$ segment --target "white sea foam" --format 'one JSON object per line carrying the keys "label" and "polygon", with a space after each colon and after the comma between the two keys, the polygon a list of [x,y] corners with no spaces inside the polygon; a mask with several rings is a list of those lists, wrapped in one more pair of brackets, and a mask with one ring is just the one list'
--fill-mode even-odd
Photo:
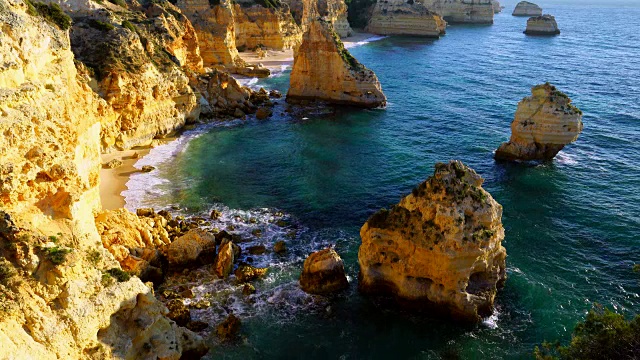
{"label": "white sea foam", "polygon": [[364,40],[357,42],[349,42],[345,44],[345,48],[350,49],[348,48],[353,48],[359,46],[365,45],[371,42],[378,41],[386,38],[388,36],[374,36],[367,38]]}

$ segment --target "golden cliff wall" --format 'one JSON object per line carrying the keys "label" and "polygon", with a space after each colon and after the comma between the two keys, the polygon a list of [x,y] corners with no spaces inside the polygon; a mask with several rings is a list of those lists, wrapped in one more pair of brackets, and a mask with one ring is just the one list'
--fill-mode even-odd
{"label": "golden cliff wall", "polygon": [[201,55],[204,62],[204,66],[209,67],[221,66],[228,67],[233,67],[242,62],[239,57],[235,41],[236,37],[236,31],[234,18],[233,5],[230,0],[222,0],[219,5],[211,6],[208,0],[179,0],[176,4],[180,9],[189,19],[193,25],[198,37]]}
{"label": "golden cliff wall", "polygon": [[374,8],[372,16],[366,28],[366,31],[377,34],[384,35],[411,35],[431,37],[438,37],[444,34],[446,30],[446,22],[440,15],[417,2],[410,4],[402,0],[378,0]]}
{"label": "golden cliff wall", "polygon": [[583,128],[582,117],[582,111],[573,105],[568,97],[548,83],[531,88],[532,96],[524,98],[518,105],[514,120],[511,125],[511,139],[499,147],[495,154],[495,158],[499,160],[520,160],[524,161],[537,160],[551,160],[566,145],[576,141]]}
{"label": "golden cliff wall", "polygon": [[[106,101],[97,96],[87,84],[89,80],[77,72],[68,34],[36,14],[29,15],[27,5],[20,0],[0,0],[0,54],[4,61],[0,68],[0,223],[0,354],[0,358],[33,359],[66,359],[155,358],[178,359],[183,353],[203,351],[201,338],[189,331],[181,328],[164,316],[167,310],[152,296],[152,291],[136,277],[119,282],[105,275],[105,270],[120,267],[114,258],[102,247],[92,214],[99,209],[98,183],[101,121],[112,122],[117,116]],[[154,338],[154,345],[147,349],[142,346]]]}
{"label": "golden cliff wall", "polygon": [[295,21],[286,5],[276,9],[270,8],[266,8],[260,5],[243,6],[236,4],[234,8],[234,16],[236,35],[236,46],[240,48],[253,49],[260,46],[276,50],[294,49],[301,43],[302,37],[302,31]]}
{"label": "golden cliff wall", "polygon": [[488,24],[492,24],[495,11],[491,0],[424,0],[423,3],[427,8],[440,14],[448,23],[467,23]]}
{"label": "golden cliff wall", "polygon": [[347,6],[344,0],[282,0],[287,3],[295,20],[300,26],[305,33],[308,28],[310,23],[320,17],[330,22],[333,26],[336,33],[341,37],[345,37],[350,36],[353,32],[347,18]]}
{"label": "golden cliff wall", "polygon": [[334,31],[330,22],[322,20],[318,20],[311,23],[303,38],[303,42],[296,54],[290,78],[290,86],[287,96],[287,102],[297,102],[301,100],[319,100],[335,103],[366,107],[377,107],[386,105],[386,98],[382,91],[380,84],[375,74],[357,61],[346,49]]}
{"label": "golden cliff wall", "polygon": [[93,88],[107,101],[117,115],[114,121],[102,121],[102,151],[127,149],[131,147],[150,144],[154,138],[163,137],[173,133],[189,121],[194,121],[199,115],[198,97],[189,85],[189,74],[197,74],[204,71],[195,32],[189,20],[168,2],[161,5],[153,4],[129,12],[104,9],[94,12],[91,17],[76,17],[70,34],[72,49],[77,59],[86,65],[90,73],[97,81]]}

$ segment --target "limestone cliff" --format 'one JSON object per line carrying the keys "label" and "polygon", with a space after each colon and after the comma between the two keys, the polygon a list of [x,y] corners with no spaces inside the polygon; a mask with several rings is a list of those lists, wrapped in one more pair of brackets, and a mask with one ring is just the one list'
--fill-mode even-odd
{"label": "limestone cliff", "polygon": [[455,317],[475,321],[491,313],[497,290],[505,280],[505,266],[506,250],[501,244],[504,237],[504,230],[501,222],[502,208],[481,186],[483,179],[471,169],[458,161],[452,161],[448,164],[436,164],[434,175],[419,185],[390,210],[381,210],[369,218],[360,231],[362,242],[358,255],[360,267],[359,284],[361,292],[377,294],[391,294],[401,299],[408,300],[417,307],[426,308],[433,306],[446,309]]}
{"label": "limestone cliff", "polygon": [[301,27],[304,33],[308,28],[310,23],[319,17],[323,18],[332,24],[337,34],[341,37],[349,37],[353,32],[347,18],[347,6],[344,0],[282,0],[289,5],[291,13],[296,21]]}
{"label": "limestone cliff", "polygon": [[304,36],[302,44],[295,56],[294,63],[290,78],[290,86],[287,96],[287,101],[292,102],[303,100],[319,100],[333,103],[351,105],[372,108],[386,105],[386,98],[381,89],[380,83],[374,73],[356,60],[346,49],[334,31],[330,22],[318,19],[310,24],[308,29]]}
{"label": "limestone cliff", "polygon": [[87,67],[86,80],[107,102],[117,115],[114,121],[102,121],[102,150],[107,151],[113,149],[127,149],[134,146],[150,144],[153,139],[173,133],[187,122],[195,120],[199,114],[197,96],[189,85],[189,73],[202,73],[203,67],[195,32],[187,18],[168,2],[157,2],[139,6],[139,11],[130,11],[99,9],[86,16],[76,16],[70,33],[72,49],[77,59]]}
{"label": "limestone cliff", "polygon": [[532,96],[524,98],[518,105],[514,120],[511,125],[512,134],[510,140],[499,147],[495,154],[495,158],[499,160],[520,160],[524,161],[539,160],[551,160],[566,145],[575,141],[583,130],[582,112],[572,104],[570,99],[563,93],[547,83],[532,87]]}
{"label": "limestone cliff", "polygon": [[71,24],[55,5],[29,6],[21,0],[0,0],[0,54],[4,60],[0,68],[0,192],[0,338],[0,358],[43,359],[113,358],[130,359],[178,359],[183,355],[203,353],[202,339],[166,318],[166,308],[154,298],[150,289],[137,278],[124,276],[113,256],[102,247],[93,220],[93,213],[99,209],[98,183],[101,121],[111,122],[116,116],[107,102],[96,95],[77,71],[67,31],[62,31]]}
{"label": "limestone cliff", "polygon": [[276,8],[270,8],[255,4],[243,6],[237,4],[234,9],[235,17],[234,16],[236,35],[236,46],[240,48],[253,49],[259,46],[276,50],[296,49],[302,41],[302,31],[293,18],[289,10],[288,6],[284,4]]}
{"label": "limestone cliff", "polygon": [[365,30],[372,33],[383,35],[413,35],[431,37],[438,37],[444,34],[446,29],[446,21],[437,13],[429,9],[423,4],[419,2],[415,2],[409,3],[403,0],[378,0],[373,10],[373,13]]}
{"label": "limestone cliff", "polygon": [[520,1],[516,6],[512,15],[515,16],[542,16],[542,9],[536,4],[526,1]]}
{"label": "limestone cliff", "polygon": [[465,23],[488,24],[492,24],[494,15],[494,7],[491,0],[424,0],[422,4],[429,9],[438,13],[449,23]]}
{"label": "limestone cliff", "polygon": [[208,0],[177,0],[176,5],[189,19],[193,25],[197,34],[202,58],[206,67],[224,66],[230,68],[237,66],[242,66],[245,64],[239,57],[235,41],[236,37],[236,30],[233,11],[234,7],[230,0],[222,0],[216,5],[212,6]]}
{"label": "limestone cliff", "polygon": [[542,16],[532,17],[528,19],[526,30],[523,32],[528,35],[556,35],[561,34],[554,16],[550,15],[544,15]]}
{"label": "limestone cliff", "polygon": [[496,0],[492,0],[492,6],[495,14],[501,13],[503,8],[500,2]]}

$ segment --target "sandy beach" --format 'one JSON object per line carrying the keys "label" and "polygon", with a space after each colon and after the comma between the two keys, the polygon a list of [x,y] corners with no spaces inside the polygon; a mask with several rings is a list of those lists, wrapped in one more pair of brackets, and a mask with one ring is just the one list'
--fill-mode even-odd
{"label": "sandy beach", "polygon": [[[114,159],[118,159],[124,162],[122,166],[112,169],[102,167],[100,173],[100,196],[103,209],[109,210],[124,207],[125,201],[122,192],[128,189],[126,185],[129,179],[130,175],[139,171],[134,165],[141,158],[148,154],[152,147],[141,147],[123,151],[118,151],[102,155],[102,165]],[[250,64],[256,64],[260,63],[264,66],[271,69],[281,69],[283,65],[291,65],[293,62],[293,50],[280,51],[268,50],[265,57],[261,58],[254,52],[243,52],[239,54],[244,60]],[[369,33],[356,33],[352,36],[342,40],[346,47],[349,48],[363,44],[363,42],[377,36]],[[162,139],[163,143],[173,140],[171,138]],[[134,156],[135,152],[139,155]]]}

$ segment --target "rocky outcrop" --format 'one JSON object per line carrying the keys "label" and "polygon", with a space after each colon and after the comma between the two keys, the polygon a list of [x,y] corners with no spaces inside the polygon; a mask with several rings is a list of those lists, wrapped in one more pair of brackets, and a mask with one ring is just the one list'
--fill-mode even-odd
{"label": "rocky outcrop", "polygon": [[270,95],[263,89],[256,91],[251,90],[250,88],[241,86],[236,79],[226,72],[214,70],[213,72],[199,78],[199,87],[204,95],[203,115],[219,118],[226,117],[244,118],[248,114],[254,114],[262,106],[271,107],[273,104],[270,99]]}
{"label": "rocky outcrop", "polygon": [[345,273],[344,264],[342,260],[335,250],[329,248],[312,253],[305,261],[303,266],[303,270],[300,277],[300,285],[303,291],[313,294],[327,294],[342,290],[348,287],[348,281]]}
{"label": "rocky outcrop", "polygon": [[425,0],[421,3],[430,10],[434,11],[439,14],[449,23],[464,23],[487,24],[492,24],[494,15],[494,7],[491,0]]}
{"label": "rocky outcrop", "polygon": [[503,8],[503,7],[500,2],[496,0],[492,0],[492,6],[495,14],[501,13]]}
{"label": "rocky outcrop", "polygon": [[214,271],[218,277],[223,278],[227,278],[233,269],[234,257],[234,253],[233,244],[230,240],[222,243],[219,249],[218,254],[215,261]]}
{"label": "rocky outcrop", "polygon": [[346,37],[351,36],[353,32],[347,18],[347,6],[344,0],[282,0],[290,6],[290,11],[296,22],[302,28],[303,32],[307,31],[311,23],[320,17],[332,24],[337,34],[341,37]]}
{"label": "rocky outcrop", "polygon": [[199,229],[193,229],[171,243],[167,249],[167,259],[171,267],[178,267],[195,266],[213,262],[215,258],[216,248],[216,244],[214,236],[210,235],[206,231]]}
{"label": "rocky outcrop", "polygon": [[532,17],[528,19],[526,30],[523,32],[528,35],[556,35],[561,34],[554,16],[550,15],[544,15],[542,16]]}
{"label": "rocky outcrop", "polygon": [[386,98],[381,89],[380,83],[374,73],[356,60],[346,49],[334,31],[331,23],[323,20],[318,20],[311,23],[308,30],[304,35],[303,42],[295,56],[293,67],[290,78],[290,86],[287,96],[287,102],[296,102],[308,100],[318,100],[333,103],[372,108],[386,105]]}
{"label": "rocky outcrop", "polygon": [[211,5],[209,0],[177,0],[176,5],[190,20],[196,32],[199,44],[201,54],[205,67],[212,67],[221,66],[229,68],[246,65],[239,57],[235,42],[236,36],[236,31],[233,11],[234,7],[230,0],[222,0],[216,5]]}
{"label": "rocky outcrop", "polygon": [[547,83],[531,88],[532,96],[524,98],[518,105],[514,120],[511,125],[512,134],[509,142],[504,143],[497,149],[494,157],[498,160],[544,161],[553,159],[564,146],[575,141],[583,130],[582,112],[572,104],[568,96]]}
{"label": "rocky outcrop", "polygon": [[446,164],[436,164],[434,175],[419,185],[390,210],[381,210],[369,218],[360,231],[362,242],[358,255],[360,267],[359,285],[362,292],[377,294],[391,294],[418,307],[426,308],[433,306],[446,309],[455,317],[475,321],[491,313],[497,290],[505,280],[505,262],[506,252],[501,243],[504,237],[504,230],[501,222],[502,208],[481,186],[483,179],[471,169],[457,160]]}
{"label": "rocky outcrop", "polygon": [[203,69],[196,34],[190,22],[170,2],[156,2],[139,8],[137,12],[104,8],[94,11],[88,16],[76,16],[70,33],[72,48],[76,58],[86,66],[85,79],[105,100],[117,115],[112,121],[101,121],[102,150],[123,149],[150,144],[153,139],[170,135],[190,121],[195,121],[199,114],[197,96],[189,85],[189,73],[199,74]]}
{"label": "rocky outcrop", "polygon": [[276,8],[270,8],[255,4],[248,6],[243,6],[236,4],[234,10],[235,31],[236,35],[236,46],[240,49],[254,49],[258,47],[262,47],[280,51],[283,50],[297,48],[301,42],[302,38],[302,30],[294,20],[287,5],[283,4]]}
{"label": "rocky outcrop", "polygon": [[412,35],[430,37],[438,37],[445,34],[446,26],[446,22],[442,16],[426,7],[423,3],[417,2],[409,3],[403,0],[378,0],[374,8],[373,13],[365,30],[372,33],[383,35]]}
{"label": "rocky outcrop", "polygon": [[68,34],[61,29],[69,25],[52,4],[47,11],[30,10],[25,2],[18,0],[0,0],[0,55],[3,59],[0,71],[0,146],[0,237],[0,264],[3,274],[0,285],[0,358],[68,359],[149,358],[179,359],[182,355],[206,352],[202,339],[190,331],[179,327],[165,316],[167,309],[153,297],[152,290],[135,277],[115,276],[123,273],[113,255],[102,246],[93,215],[100,207],[98,188],[100,163],[101,121],[112,122],[116,116],[108,102],[93,92],[85,78],[77,71]]}
{"label": "rocky outcrop", "polygon": [[536,4],[526,1],[520,1],[516,6],[513,12],[512,16],[542,16],[542,9]]}

